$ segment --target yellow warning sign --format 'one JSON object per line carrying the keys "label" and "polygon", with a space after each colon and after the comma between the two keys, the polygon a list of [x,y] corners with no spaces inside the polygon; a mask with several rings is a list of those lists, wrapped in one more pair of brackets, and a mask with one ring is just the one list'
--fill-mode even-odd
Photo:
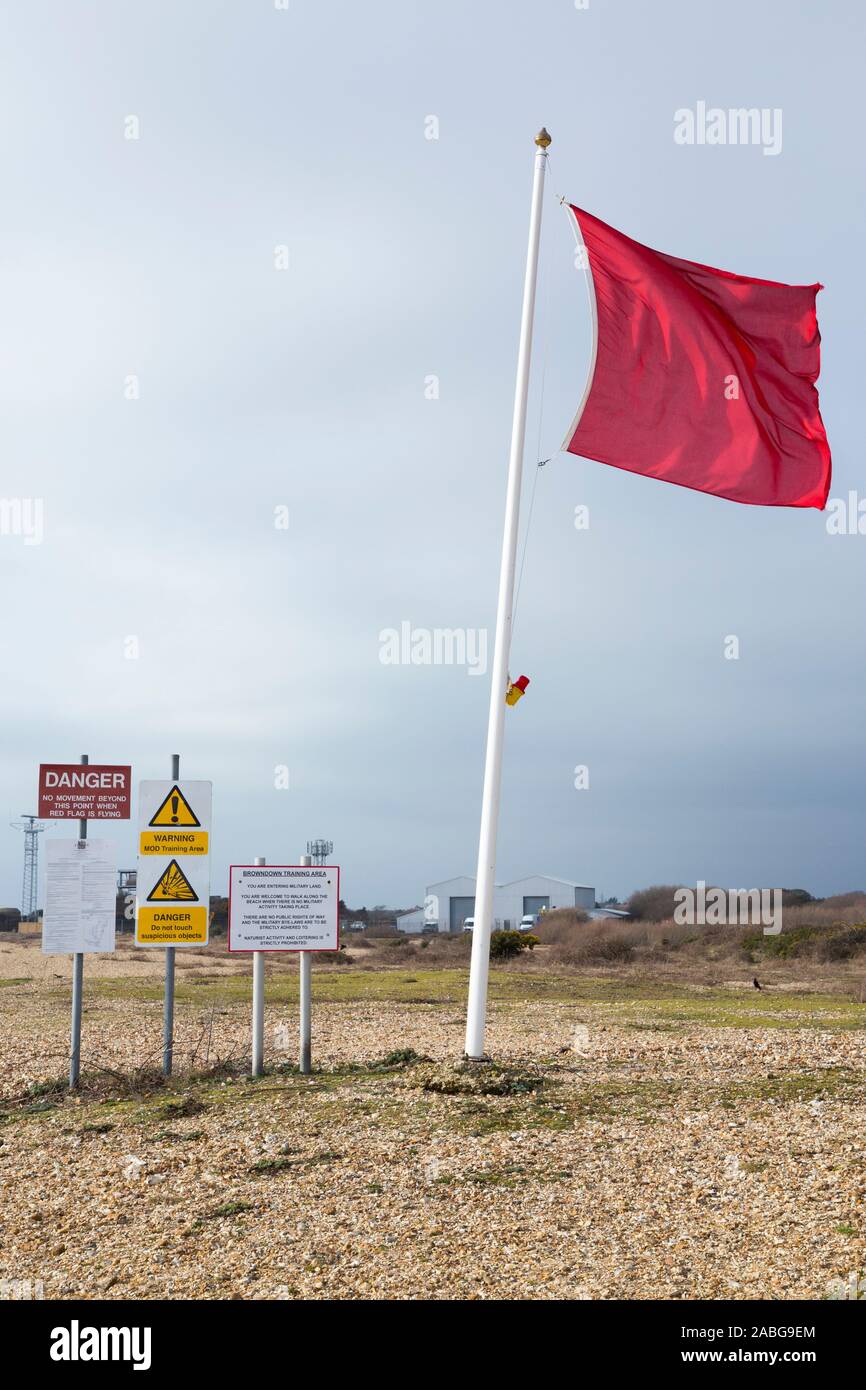
{"label": "yellow warning sign", "polygon": [[154,907],[142,905],[138,910],[136,937],[137,944],[161,945],[180,945],[208,943],[208,909],[204,906],[176,907]]}
{"label": "yellow warning sign", "polygon": [[206,830],[188,830],[166,829],[168,830],[141,831],[139,851],[141,855],[185,855],[207,856],[208,852],[209,834]]}
{"label": "yellow warning sign", "polygon": [[154,815],[149,822],[149,826],[164,827],[199,827],[201,823],[184,795],[175,783],[166,796]]}
{"label": "yellow warning sign", "polygon": [[136,900],[136,945],[153,947],[199,947],[207,944],[211,919],[209,869],[212,805],[212,784],[208,781],[177,778],[141,781],[139,792],[138,845],[139,849]]}
{"label": "yellow warning sign", "polygon": [[198,902],[198,897],[188,879],[176,860],[172,859],[165,869],[148,895],[148,902],[180,901],[185,902]]}

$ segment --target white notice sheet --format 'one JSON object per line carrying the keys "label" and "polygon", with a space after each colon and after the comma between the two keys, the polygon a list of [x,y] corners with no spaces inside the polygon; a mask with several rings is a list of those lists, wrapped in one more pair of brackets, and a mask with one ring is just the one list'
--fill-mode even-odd
{"label": "white notice sheet", "polygon": [[57,839],[46,837],[46,890],[43,920],[42,949],[44,953],[55,954],[113,951],[115,946],[115,919],[117,874],[115,844],[107,840]]}

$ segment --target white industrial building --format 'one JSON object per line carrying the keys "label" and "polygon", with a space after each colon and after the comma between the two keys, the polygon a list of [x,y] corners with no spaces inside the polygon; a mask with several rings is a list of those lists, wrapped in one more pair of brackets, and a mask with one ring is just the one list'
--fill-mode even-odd
{"label": "white industrial building", "polygon": [[396,926],[400,931],[411,934],[422,932],[426,923],[424,907],[416,908],[396,912]]}
{"label": "white industrial building", "polygon": [[[516,929],[524,915],[559,908],[580,908],[591,911],[595,905],[594,887],[544,875],[531,875],[520,879],[495,886],[493,907],[494,929]],[[424,910],[398,918],[398,928],[410,932],[421,931],[425,925],[437,925],[440,933],[461,932],[465,918],[474,916],[475,894],[475,878],[470,876],[459,876],[429,886],[426,891]]]}

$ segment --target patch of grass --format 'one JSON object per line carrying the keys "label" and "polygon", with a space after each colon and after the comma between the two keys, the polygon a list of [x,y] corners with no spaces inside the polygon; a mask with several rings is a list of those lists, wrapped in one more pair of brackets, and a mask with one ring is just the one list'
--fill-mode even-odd
{"label": "patch of grass", "polygon": [[67,1081],[63,1079],[55,1079],[51,1080],[31,1083],[26,1089],[25,1094],[30,1097],[41,1097],[41,1096],[62,1094],[68,1087]]}
{"label": "patch of grass", "polygon": [[[377,1001],[432,1004],[446,1003],[463,1005],[469,976],[466,968],[420,969],[410,976],[405,973],[405,966],[376,963],[373,968],[313,969],[313,994],[316,1001],[338,1003]],[[503,967],[490,974],[490,996],[493,1001],[527,997],[536,998],[567,999],[574,997],[574,981],[566,976],[516,974]],[[195,1007],[208,1007],[212,1005],[248,1004],[251,999],[251,979],[249,973],[225,974],[190,987],[182,977],[177,980],[176,999]],[[106,998],[138,1000],[144,1002],[162,1000],[162,981],[119,977],[94,981],[89,987],[92,993]],[[293,972],[275,974],[268,979],[268,1001],[277,1004],[297,1004],[299,995],[298,976]],[[69,998],[69,986],[55,992],[60,997]]]}
{"label": "patch of grass", "polygon": [[568,1099],[568,1110],[577,1118],[608,1118],[625,1115],[638,1118],[655,1118],[659,1112],[671,1109],[681,1096],[683,1088],[679,1083],[642,1079],[632,1082],[611,1081],[598,1083],[582,1088],[575,1097]]}
{"label": "patch of grass", "polygon": [[541,1184],[571,1180],[574,1174],[569,1170],[551,1170],[539,1169],[527,1170],[524,1166],[512,1165],[502,1165],[485,1169],[465,1172],[464,1180],[483,1186],[494,1186],[510,1188],[524,1187],[530,1184]]}
{"label": "patch of grass", "polygon": [[227,1202],[211,1210],[205,1214],[203,1219],[213,1219],[230,1217],[255,1210],[255,1204],[241,1200]]}
{"label": "patch of grass", "polygon": [[425,1091],[447,1095],[497,1096],[531,1095],[550,1083],[550,1078],[539,1071],[524,1071],[490,1062],[446,1064],[429,1070],[420,1082]]}
{"label": "patch of grass", "polygon": [[193,1130],[186,1132],[178,1132],[169,1130],[165,1130],[150,1137],[152,1142],[190,1142],[199,1140],[205,1137],[205,1132],[200,1130]]}
{"label": "patch of grass", "polygon": [[[313,1068],[313,1076],[323,1081],[328,1077],[346,1079],[369,1072],[400,1072],[410,1066],[416,1066],[421,1062],[431,1062],[430,1058],[412,1047],[402,1047],[377,1058],[372,1062],[343,1062],[341,1066],[336,1066],[327,1070]],[[278,1070],[289,1072],[298,1070],[289,1065]]]}
{"label": "patch of grass", "polygon": [[621,1026],[630,1031],[661,1033],[670,1033],[681,1032],[683,1025],[679,1022],[660,1022],[624,1021]]}
{"label": "patch of grass", "polygon": [[474,1171],[466,1171],[465,1180],[478,1185],[513,1187],[520,1186],[526,1172],[525,1167],[512,1165],[505,1165],[500,1167]]}
{"label": "patch of grass", "polygon": [[451,1110],[438,1114],[439,1124],[450,1130],[468,1134],[473,1137],[483,1137],[496,1133],[511,1133],[523,1130],[540,1128],[558,1131],[570,1130],[573,1126],[573,1120],[564,1108],[549,1106],[537,1100],[528,1099],[522,1104],[503,1104],[496,1100],[485,1101],[468,1099],[461,1099]]}
{"label": "patch of grass", "polygon": [[301,1157],[286,1157],[282,1156],[257,1160],[254,1164],[250,1165],[249,1171],[255,1173],[274,1173],[283,1171],[289,1168],[308,1167],[340,1160],[343,1155],[332,1151],[326,1151],[307,1158]]}
{"label": "patch of grass", "polygon": [[192,1116],[203,1113],[207,1107],[202,1101],[190,1094],[177,1099],[167,1101],[159,1107],[158,1114],[160,1118],[173,1119]]}
{"label": "patch of grass", "polygon": [[299,1162],[298,1158],[279,1157],[259,1159],[250,1166],[249,1171],[255,1173],[269,1173],[278,1172],[288,1168],[297,1166]]}
{"label": "patch of grass", "polygon": [[532,1095],[503,1106],[495,1100],[465,1099],[448,1113],[450,1127],[477,1137],[499,1132],[511,1133],[525,1129],[571,1130],[582,1121],[630,1117],[641,1123],[657,1123],[681,1098],[683,1088],[674,1083],[644,1080],[633,1082],[609,1081],[583,1087],[574,1094],[561,1093],[555,1099]]}
{"label": "patch of grass", "polygon": [[101,1135],[109,1132],[116,1127],[113,1122],[90,1122],[83,1125],[80,1132]]}
{"label": "patch of grass", "polygon": [[855,1236],[857,1232],[856,1228],[849,1223],[841,1223],[835,1227],[835,1233],[844,1236]]}
{"label": "patch of grass", "polygon": [[[631,968],[627,975],[547,971],[533,968],[501,966],[490,973],[490,1000],[495,1007],[540,1002],[589,1003],[609,1008],[612,1018],[626,1026],[664,1027],[693,1022],[719,1027],[814,1028],[837,1031],[866,1028],[866,1007],[844,996],[771,989],[758,994],[750,990],[672,983]],[[320,1003],[390,1002],[406,1004],[463,1006],[469,976],[465,968],[420,969],[410,977],[397,966],[377,966],[367,969],[313,970],[313,998]],[[191,1007],[249,1005],[252,985],[248,974],[222,976],[193,987],[178,981],[177,998]],[[162,982],[124,978],[94,981],[89,988],[97,994],[116,999],[162,1000]],[[268,997],[274,1004],[297,1004],[299,979],[295,973],[279,973],[268,979]],[[761,937],[762,942],[782,939]]]}
{"label": "patch of grass", "polygon": [[386,1054],[380,1059],[367,1063],[364,1069],[372,1072],[391,1071],[402,1069],[429,1062],[430,1058],[417,1052],[411,1048],[395,1049]]}
{"label": "patch of grass", "polygon": [[866,1027],[866,1007],[842,996],[790,991],[756,993],[711,987],[668,985],[662,988],[653,988],[650,982],[642,981],[633,997],[611,998],[612,1014],[617,1022],[631,1023],[635,1018],[652,1026],[656,1024],[693,1022],[721,1028],[814,1029],[833,1031],[862,1030]]}
{"label": "patch of grass", "polygon": [[866,1073],[852,1069],[836,1067],[814,1071],[794,1072],[777,1075],[772,1074],[752,1081],[731,1083],[719,1088],[715,1096],[722,1105],[732,1108],[745,1101],[757,1101],[776,1104],[802,1103],[817,1099],[840,1099],[853,1102],[862,1102],[866,1097]]}

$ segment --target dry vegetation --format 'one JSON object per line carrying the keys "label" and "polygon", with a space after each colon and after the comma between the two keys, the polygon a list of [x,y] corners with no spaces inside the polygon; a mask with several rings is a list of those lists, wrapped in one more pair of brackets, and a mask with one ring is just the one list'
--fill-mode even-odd
{"label": "dry vegetation", "polygon": [[[533,953],[491,971],[490,1066],[461,1065],[469,938],[350,938],[339,959],[319,957],[314,968],[314,1075],[296,1073],[297,969],[292,957],[271,957],[267,966],[267,1075],[249,1079],[250,965],[217,942],[205,951],[178,952],[176,1076],[166,1083],[159,1074],[163,955],[122,946],[112,957],[86,959],[82,1088],[71,1097],[64,1088],[69,1008],[69,962],[41,955],[37,943],[0,939],[0,1280],[42,1280],[46,1298],[822,1298],[830,1282],[864,1266],[866,1074],[863,1053],[866,1007],[858,1001],[865,956],[835,959],[825,944],[858,924],[836,909],[832,921],[787,914],[784,937],[750,942],[727,930],[695,937],[667,923],[588,924],[549,916]],[[631,955],[600,956],[612,941]]]}
{"label": "dry vegetation", "polygon": [[[627,966],[665,978],[700,979],[710,984],[726,978],[750,981],[757,974],[772,979],[798,979],[806,967],[812,974],[825,975],[828,967],[841,967],[831,974],[860,998],[866,998],[866,895],[860,893],[784,909],[782,931],[777,935],[766,935],[759,926],[680,926],[672,919],[587,922],[585,915],[564,910],[550,913],[535,932],[547,949],[538,954],[545,967],[575,968],[609,965]],[[647,891],[673,894],[673,889]]]}

